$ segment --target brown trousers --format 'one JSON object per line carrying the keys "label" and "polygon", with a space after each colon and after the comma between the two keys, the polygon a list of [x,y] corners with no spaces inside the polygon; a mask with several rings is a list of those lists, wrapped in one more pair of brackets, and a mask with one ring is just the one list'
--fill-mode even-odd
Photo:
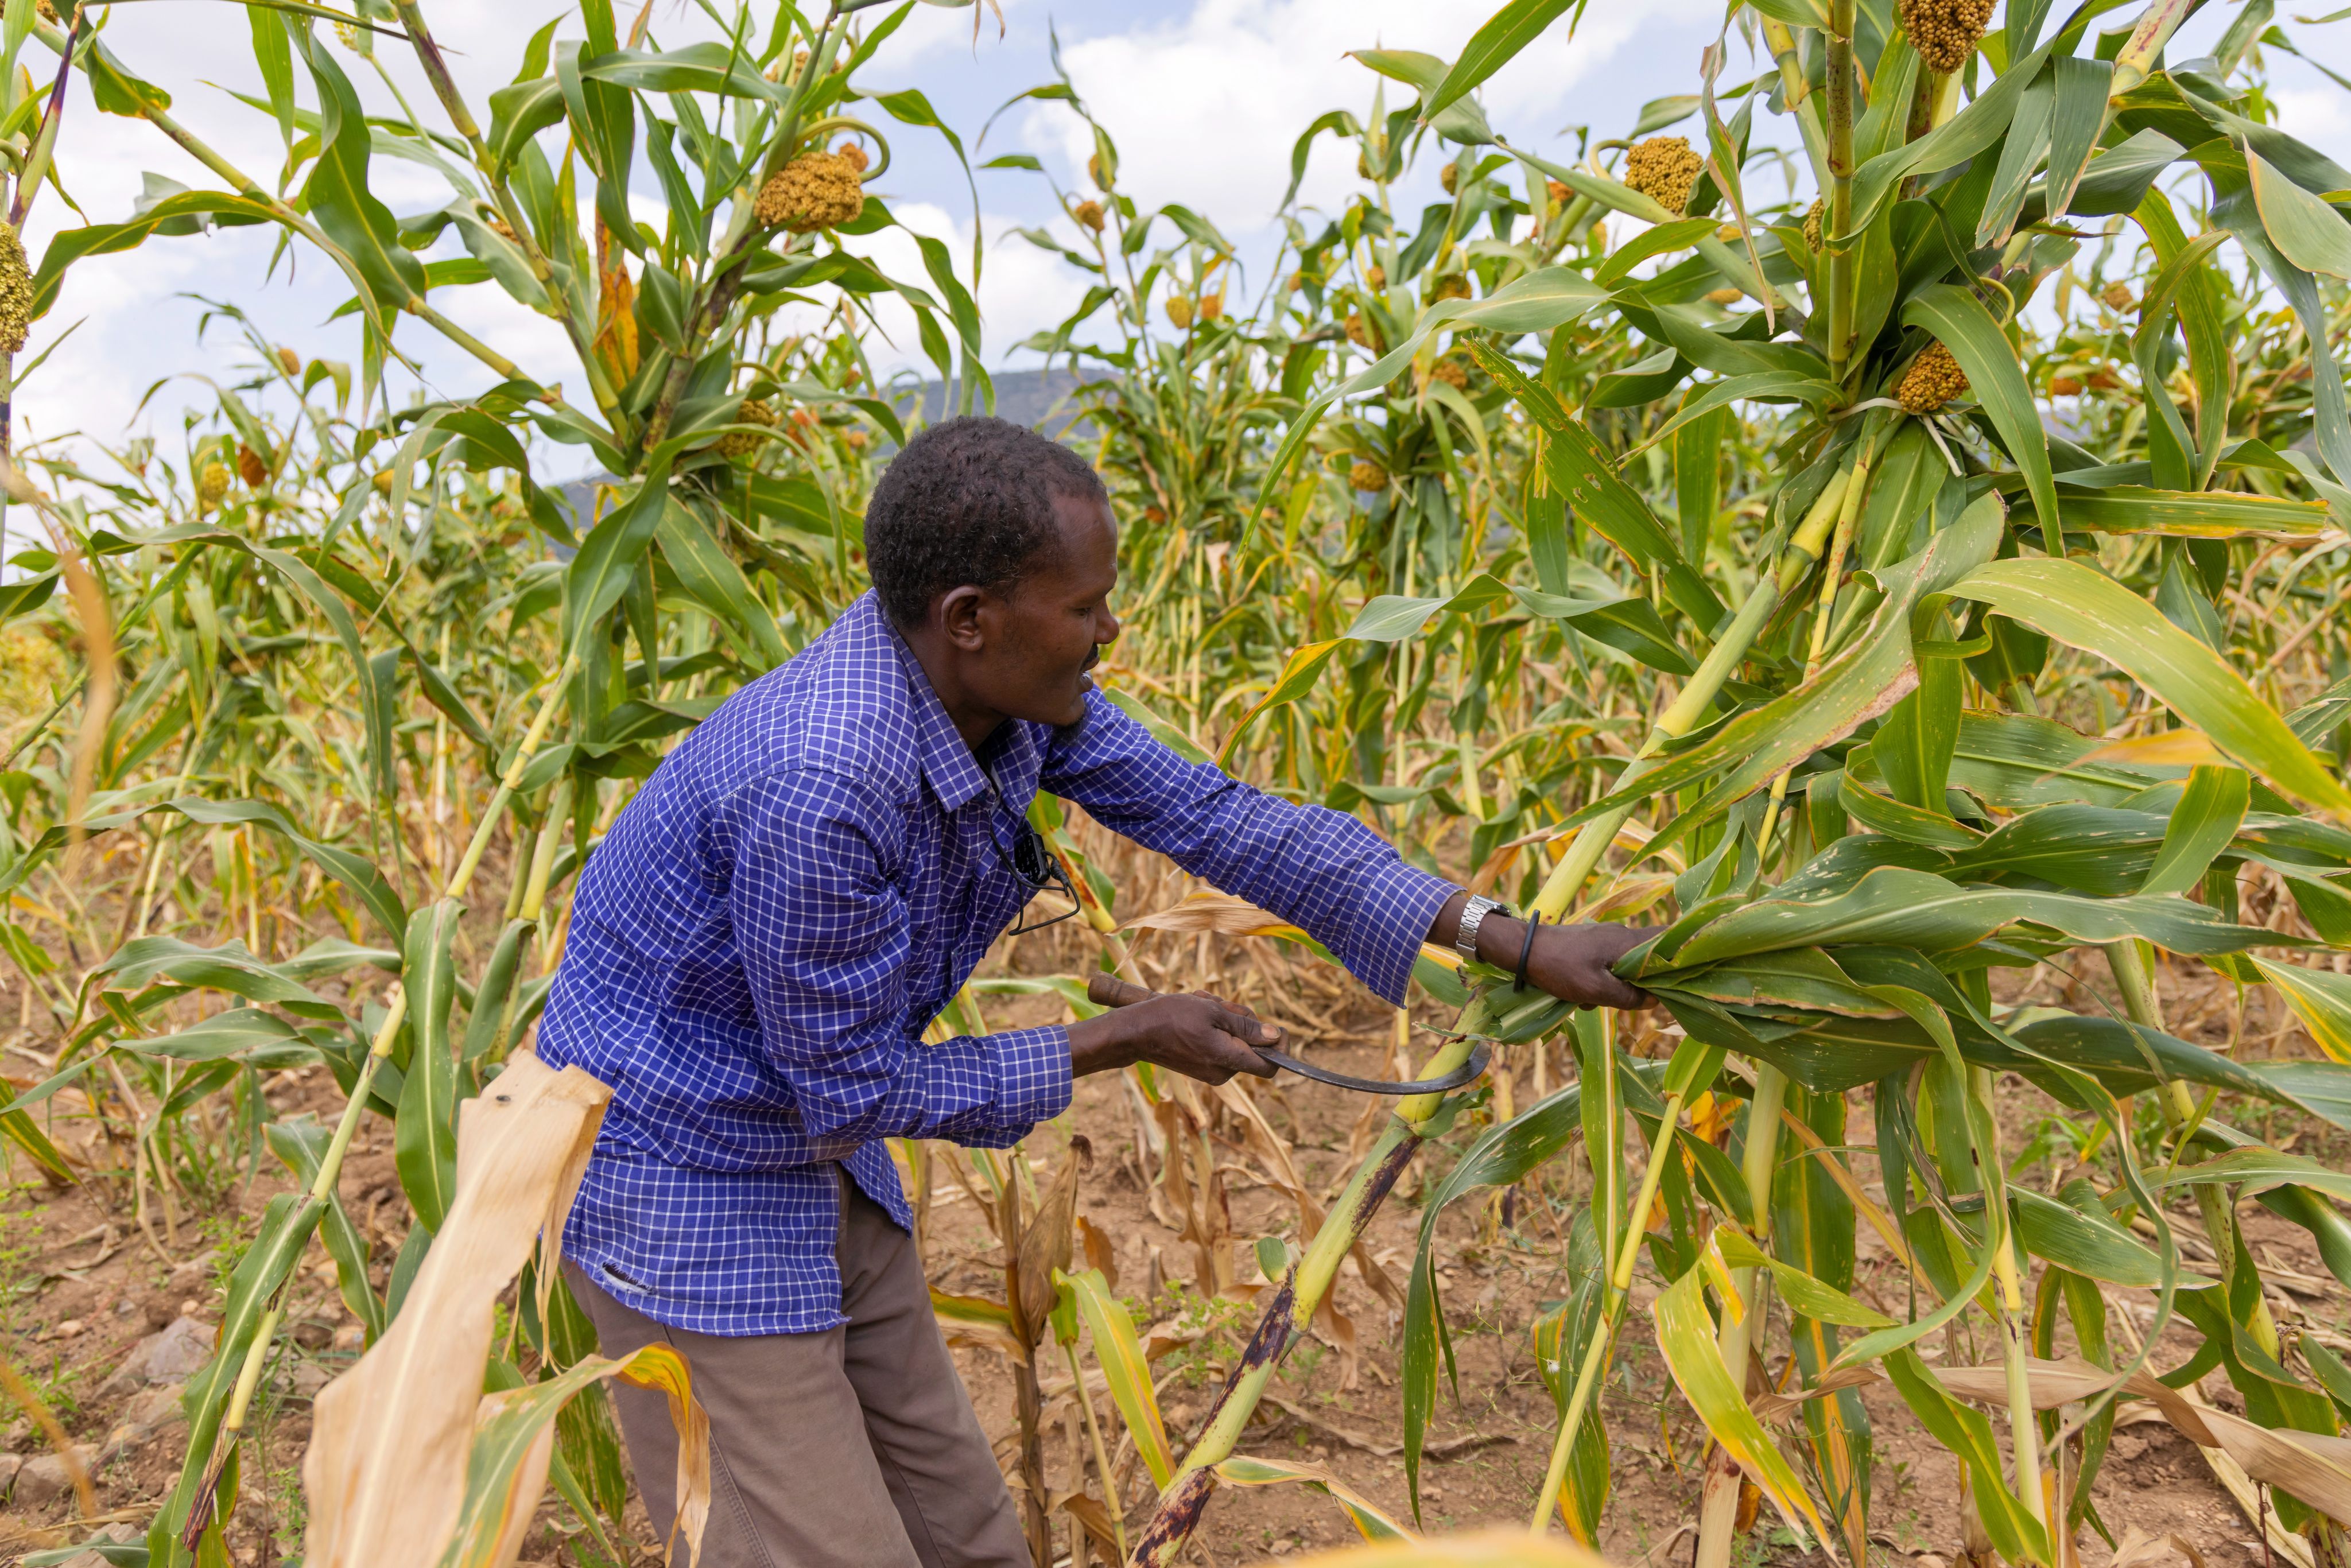
{"label": "brown trousers", "polygon": [[[816,1333],[732,1337],[671,1329],[622,1305],[567,1261],[566,1281],[598,1330],[602,1354],[617,1356],[658,1340],[675,1347],[690,1364],[694,1394],[710,1417],[713,1499],[700,1553],[687,1553],[681,1537],[674,1564],[695,1568],[1031,1568],[1017,1511],[938,1328],[913,1240],[842,1173],[842,1220],[835,1249],[848,1324]],[[667,1540],[675,1511],[676,1437],[664,1394],[614,1381],[611,1388],[632,1465],[659,1539]]]}

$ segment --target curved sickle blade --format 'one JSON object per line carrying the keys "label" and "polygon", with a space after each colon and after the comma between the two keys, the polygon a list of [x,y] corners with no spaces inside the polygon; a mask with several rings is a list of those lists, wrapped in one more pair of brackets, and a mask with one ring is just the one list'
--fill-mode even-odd
{"label": "curved sickle blade", "polygon": [[1306,1062],[1276,1048],[1256,1047],[1261,1056],[1280,1067],[1311,1080],[1353,1092],[1387,1096],[1405,1096],[1450,1091],[1474,1082],[1487,1071],[1492,1055],[1490,1043],[1479,1040],[1468,1060],[1460,1067],[1437,1079],[1404,1082],[1369,1079],[1341,1073]]}
{"label": "curved sickle blade", "polygon": [[[1274,1047],[1253,1046],[1267,1061],[1308,1079],[1356,1092],[1398,1097],[1447,1092],[1474,1082],[1487,1071],[1491,1057],[1491,1042],[1481,1040],[1475,1042],[1471,1055],[1462,1066],[1437,1079],[1405,1082],[1367,1079],[1336,1072],[1307,1062]],[[1098,1006],[1113,1009],[1150,1000],[1155,995],[1147,988],[1104,971],[1090,976],[1087,990],[1089,998]]]}

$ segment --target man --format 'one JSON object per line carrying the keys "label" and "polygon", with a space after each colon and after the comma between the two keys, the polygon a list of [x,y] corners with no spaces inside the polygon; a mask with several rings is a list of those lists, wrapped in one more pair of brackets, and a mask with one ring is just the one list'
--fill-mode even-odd
{"label": "man", "polygon": [[[584,874],[538,1049],[551,1065],[580,1064],[614,1092],[566,1232],[567,1278],[611,1355],[661,1339],[683,1351],[711,1425],[713,1500],[697,1568],[1027,1568],[1019,1518],[936,1327],[885,1137],[904,1136],[1007,1147],[1069,1105],[1073,1078],[1146,1061],[1208,1082],[1273,1071],[1253,1049],[1282,1032],[1206,995],[1166,996],[1083,1021],[925,1045],[919,1037],[1048,874],[1024,814],[1039,789],[1317,936],[1371,988],[1399,1006],[1422,941],[1465,945],[1490,964],[1517,966],[1526,928],[1491,904],[1416,869],[1353,817],[1276,800],[1172,752],[1097,691],[1088,674],[1115,636],[1116,528],[1101,479],[1069,450],[1017,425],[973,417],[931,426],[893,459],[868,507],[864,538],[873,587],[800,655],[733,695],[672,753],[620,816]],[[1638,1006],[1644,998],[1607,968],[1644,935],[1614,925],[1540,927],[1527,959],[1531,983],[1584,1005]],[[671,1529],[676,1446],[663,1396],[621,1387],[622,1432],[657,1531]]]}

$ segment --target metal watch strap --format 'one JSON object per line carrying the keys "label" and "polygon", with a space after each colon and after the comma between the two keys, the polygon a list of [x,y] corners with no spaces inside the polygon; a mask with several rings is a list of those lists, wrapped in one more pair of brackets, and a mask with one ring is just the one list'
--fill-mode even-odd
{"label": "metal watch strap", "polygon": [[1473,893],[1468,898],[1464,907],[1453,945],[1456,950],[1465,960],[1475,961],[1478,957],[1477,938],[1484,918],[1489,914],[1499,912],[1509,914],[1509,906],[1500,901]]}

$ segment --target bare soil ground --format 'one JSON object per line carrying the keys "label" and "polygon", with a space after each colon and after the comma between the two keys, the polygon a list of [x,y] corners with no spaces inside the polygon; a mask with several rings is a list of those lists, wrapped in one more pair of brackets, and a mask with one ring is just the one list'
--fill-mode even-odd
{"label": "bare soil ground", "polygon": [[[144,1230],[134,1218],[126,1150],[85,1116],[59,1113],[53,1130],[89,1178],[53,1189],[18,1160],[0,1207],[0,1343],[89,1454],[97,1512],[87,1516],[57,1474],[41,1429],[12,1408],[0,1449],[0,1558],[86,1539],[100,1525],[142,1529],[173,1480],[184,1437],[171,1386],[116,1375],[143,1342],[185,1317],[208,1333],[229,1266],[284,1173],[262,1153],[257,1177],[152,1201]],[[1441,1392],[1422,1488],[1423,1524],[1435,1531],[1525,1522],[1539,1488],[1556,1418],[1533,1362],[1529,1324],[1566,1292],[1561,1236],[1581,1196],[1577,1153],[1513,1194],[1458,1203],[1438,1223],[1439,1275],[1458,1364],[1458,1399]],[[1041,1175],[1081,1132],[1095,1154],[1079,1207],[1107,1242],[1138,1323],[1165,1321],[1207,1331],[1158,1363],[1162,1403],[1177,1446],[1195,1431],[1255,1314],[1246,1298],[1259,1237],[1299,1238],[1297,1207],[1237,1139],[1217,1147],[1230,1213],[1228,1299],[1197,1291],[1198,1258],[1146,1186],[1136,1118],[1115,1078],[1083,1082],[1070,1112],[1026,1145]],[[1361,1335],[1354,1358],[1320,1340],[1300,1345],[1281,1372],[1243,1451],[1322,1466],[1393,1515],[1411,1519],[1399,1444],[1395,1316],[1351,1268],[1336,1303]],[[1615,1459],[1603,1550],[1619,1563],[1687,1562],[1706,1438],[1666,1375],[1642,1311],[1660,1285],[1646,1268],[1603,1406]],[[310,1395],[355,1355],[359,1333],[316,1256],[290,1305],[291,1335],[257,1407],[230,1546],[238,1564],[269,1564],[300,1553],[299,1472]],[[2191,1445],[2158,1422],[2123,1427],[2094,1493],[2112,1530],[2179,1534],[2214,1568],[2263,1561],[2258,1535]],[[1163,938],[1145,961],[1160,983],[1205,969],[1288,1023],[1332,1066],[1371,1076],[1388,1071],[1392,1015],[1364,994],[1311,981],[1230,944]],[[1866,1394],[1878,1459],[1871,1520],[1873,1558],[1894,1567],[1947,1568],[1961,1551],[1957,1465],[1884,1388]],[[1330,1499],[1290,1486],[1227,1490],[1212,1502],[1191,1560],[1217,1568],[1352,1541],[1353,1531]],[[1361,1097],[1290,1079],[1254,1092],[1308,1184],[1326,1198],[1349,1175],[1365,1110]],[[953,1292],[1001,1297],[1001,1256],[977,1205],[942,1167],[958,1153],[941,1147],[925,1243],[934,1284]],[[2351,1299],[2326,1276],[2304,1234],[2249,1204],[2242,1218],[2252,1249],[2286,1286],[2273,1301],[2282,1321],[2338,1337],[2351,1326]],[[389,1125],[369,1119],[340,1188],[372,1239],[380,1285],[409,1219],[392,1172]],[[1424,1193],[1492,1114],[1488,1106],[1426,1149],[1370,1230],[1368,1250],[1400,1284],[1412,1260]],[[956,1361],[1008,1468],[1015,1424],[1011,1382],[997,1352],[963,1346]],[[2168,977],[2181,1033],[2221,1045],[2232,1022],[2205,977],[2176,967]],[[1857,1293],[1898,1314],[1907,1298],[1904,1273],[1865,1226]],[[324,1068],[274,1080],[277,1112],[334,1116],[341,1100]],[[2056,1109],[2030,1086],[2010,1080],[2001,1098],[2008,1148],[2025,1149]],[[586,1563],[576,1525],[550,1501],[525,1560]],[[1058,937],[999,957],[995,972],[1083,972],[1075,940]],[[2332,1164],[2351,1142],[2339,1129],[2275,1118],[2267,1134]],[[2247,1055],[2294,1054],[2308,1049],[2279,1019],[2253,1017],[2243,1024]],[[1744,1549],[1743,1567],[1805,1559],[1767,1514]],[[1061,1012],[1052,998],[998,998],[985,1003],[991,1026],[1046,1021]],[[1961,1364],[1993,1354],[1980,1328],[1929,1340],[1928,1359]],[[1056,1491],[1072,1485],[1067,1427],[1050,1408],[1047,1467]],[[1535,1064],[1523,1048],[1510,1064],[1519,1108],[1536,1098]],[[2020,1179],[2053,1187],[2070,1156],[2063,1143]],[[1148,1512],[1149,1480],[1131,1463],[1123,1467],[1131,1521]],[[2193,1337],[2175,1332],[2154,1356],[2158,1368],[2184,1361]],[[36,1082],[38,1061],[15,1052],[4,1063],[12,1082]],[[2102,1568],[2109,1549],[2085,1530],[2083,1562]],[[2223,1407],[2237,1400],[2217,1374],[2204,1392]],[[645,1554],[652,1532],[632,1505],[632,1533]],[[1856,1096],[1855,1133],[1866,1137],[1865,1092]],[[1115,1413],[1096,1395],[1114,1444]]]}

